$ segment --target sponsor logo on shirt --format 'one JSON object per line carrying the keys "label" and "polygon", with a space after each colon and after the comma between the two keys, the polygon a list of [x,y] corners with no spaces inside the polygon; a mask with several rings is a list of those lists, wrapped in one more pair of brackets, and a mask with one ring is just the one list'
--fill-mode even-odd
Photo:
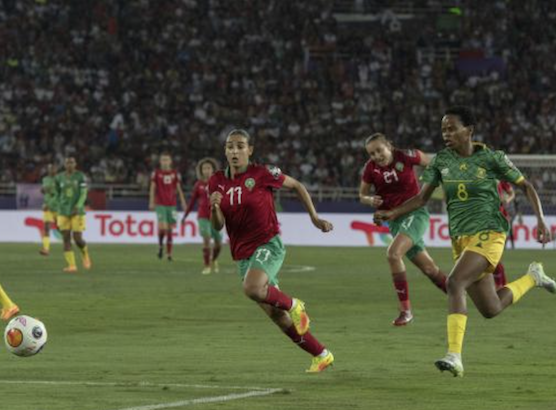
{"label": "sponsor logo on shirt", "polygon": [[477,178],[482,179],[484,179],[486,176],[486,170],[484,168],[480,167],[478,167],[477,172]]}
{"label": "sponsor logo on shirt", "polygon": [[466,171],[468,168],[467,164],[465,163],[461,163],[459,167],[460,171]]}
{"label": "sponsor logo on shirt", "polygon": [[445,168],[441,170],[441,174],[443,177],[447,177],[449,174],[449,168]]}
{"label": "sponsor logo on shirt", "polygon": [[275,166],[268,166],[267,169],[276,180],[279,179],[279,178],[282,173],[280,169],[281,168],[279,168]]}
{"label": "sponsor logo on shirt", "polygon": [[395,169],[399,171],[400,172],[402,172],[404,169],[404,164],[401,162],[397,162],[395,165]]}

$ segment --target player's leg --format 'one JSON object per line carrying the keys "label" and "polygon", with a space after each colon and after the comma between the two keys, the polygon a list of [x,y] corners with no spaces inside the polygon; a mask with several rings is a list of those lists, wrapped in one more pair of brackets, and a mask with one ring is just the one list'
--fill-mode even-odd
{"label": "player's leg", "polygon": [[176,207],[166,207],[166,216],[168,225],[167,234],[167,241],[166,245],[167,249],[167,257],[168,261],[172,261],[173,243],[174,228],[175,228],[177,221],[177,212]]}
{"label": "player's leg", "polygon": [[51,223],[53,223],[53,213],[49,211],[43,211],[43,221],[42,244],[42,248],[39,253],[44,256],[48,256],[50,249],[50,231]]}
{"label": "player's leg", "polygon": [[495,283],[496,289],[499,289],[503,287],[507,284],[507,281],[505,273],[505,268],[501,261],[499,262],[494,271],[492,275]]}
{"label": "player's leg", "polygon": [[448,354],[443,358],[434,363],[441,371],[448,370],[455,376],[463,376],[463,366],[461,360],[461,355],[467,320],[467,312],[466,291],[471,285],[477,281],[490,265],[489,261],[482,255],[472,251],[464,251],[457,261],[449,277],[447,285],[448,301],[447,333],[448,339]]}
{"label": "player's leg", "polygon": [[222,234],[218,231],[211,227],[211,236],[214,241],[212,249],[212,270],[215,274],[219,272],[219,264],[217,259],[221,251],[222,245]]}
{"label": "player's leg", "polygon": [[413,246],[413,240],[406,235],[398,233],[387,249],[387,258],[391,273],[394,286],[399,302],[399,316],[391,323],[396,326],[402,326],[408,324],[413,318],[411,311],[411,306],[409,296],[409,292],[405,265],[403,261],[403,257]]}
{"label": "player's leg", "polygon": [[446,288],[447,276],[436,264],[435,262],[425,249],[419,251],[413,255],[410,255],[411,250],[407,255],[415,266],[421,270],[437,287],[445,293],[447,292]]}
{"label": "player's leg", "polygon": [[243,289],[246,296],[257,302],[273,306],[281,310],[288,311],[299,334],[305,334],[309,328],[310,320],[305,310],[304,302],[296,298],[292,298],[277,288],[278,283],[277,276],[285,258],[285,249],[279,236],[275,236],[271,241],[257,248],[252,256],[248,259],[239,262],[240,275],[243,277]]}
{"label": "player's leg", "polygon": [[84,268],[88,270],[92,267],[92,264],[87,245],[83,237],[83,233],[85,229],[85,215],[79,215],[72,218],[72,233],[73,239],[81,254],[82,263]]}
{"label": "player's leg", "polygon": [[202,271],[202,275],[207,275],[211,273],[211,251],[210,247],[211,231],[211,225],[209,220],[205,218],[198,218],[198,224],[200,233],[203,240],[203,245],[202,250],[204,267]]}
{"label": "player's leg", "polygon": [[328,351],[310,332],[306,332],[304,335],[300,335],[297,331],[289,314],[285,311],[263,303],[259,303],[259,305],[270,318],[286,335],[291,340],[302,349],[304,350],[313,356],[313,362],[311,366],[307,371],[310,372],[319,372],[332,365],[334,358],[331,352]]}
{"label": "player's leg", "polygon": [[10,319],[18,313],[19,313],[19,307],[12,301],[4,290],[0,284],[0,303],[2,307],[1,314],[1,319],[6,321]]}
{"label": "player's leg", "polygon": [[158,230],[158,241],[159,249],[157,255],[160,260],[163,256],[164,242],[164,238],[167,236],[166,232],[168,228],[168,223],[167,225],[166,219],[165,210],[163,206],[155,206],[155,210],[157,218]]}
{"label": "player's leg", "polygon": [[63,241],[64,257],[68,266],[64,270],[64,272],[77,272],[77,268],[75,259],[75,255],[72,249],[71,238],[71,221],[70,217],[64,216],[58,216],[57,224],[60,231],[62,235]]}

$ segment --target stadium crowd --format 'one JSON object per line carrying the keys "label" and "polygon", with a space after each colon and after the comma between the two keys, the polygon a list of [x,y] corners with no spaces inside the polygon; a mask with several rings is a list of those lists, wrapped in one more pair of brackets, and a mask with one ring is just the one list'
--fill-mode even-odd
{"label": "stadium crowd", "polygon": [[[395,20],[384,18],[354,28],[333,18],[334,1],[229,0],[117,0],[66,2],[43,0],[1,0],[0,13],[0,182],[38,182],[46,164],[74,152],[81,167],[95,182],[147,184],[158,152],[168,148],[188,183],[193,183],[196,159],[209,155],[222,159],[224,134],[232,127],[244,127],[256,134],[257,160],[278,164],[284,171],[303,180],[309,186],[355,186],[366,158],[361,141],[371,132],[382,131],[403,147],[416,147],[432,153],[442,147],[439,129],[441,111],[449,104],[467,104],[475,108],[478,119],[476,138],[512,154],[556,152],[556,3],[537,0],[521,2],[467,1],[453,31],[439,30],[436,17]],[[478,50],[481,58],[497,57],[502,67],[469,74],[458,67],[457,61],[439,58],[436,48],[447,42],[457,50]],[[546,174],[543,183],[556,186],[556,174]]]}

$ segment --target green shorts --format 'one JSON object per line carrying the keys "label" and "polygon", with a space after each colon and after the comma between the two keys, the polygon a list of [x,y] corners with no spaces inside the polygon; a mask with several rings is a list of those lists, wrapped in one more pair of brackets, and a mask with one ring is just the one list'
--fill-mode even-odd
{"label": "green shorts", "polygon": [[239,274],[243,281],[249,269],[259,269],[264,271],[267,275],[269,279],[269,283],[274,286],[278,286],[278,280],[277,276],[285,258],[286,251],[279,235],[276,235],[267,243],[258,247],[250,258],[239,260],[237,263]]}
{"label": "green shorts", "polygon": [[157,205],[155,209],[157,215],[157,219],[158,223],[163,223],[171,225],[176,225],[177,219],[177,210],[176,206],[167,206]]}
{"label": "green shorts", "polygon": [[399,234],[403,234],[407,236],[412,240],[413,244],[412,248],[410,248],[406,255],[409,259],[413,259],[418,253],[425,250],[425,245],[423,239],[424,234],[429,224],[429,212],[424,208],[420,208],[406,215],[400,217],[390,222],[389,227],[391,233],[393,237]]}
{"label": "green shorts", "polygon": [[203,218],[199,218],[198,221],[200,235],[204,238],[208,237],[213,239],[218,242],[222,242],[222,233],[213,228],[211,223],[209,219]]}

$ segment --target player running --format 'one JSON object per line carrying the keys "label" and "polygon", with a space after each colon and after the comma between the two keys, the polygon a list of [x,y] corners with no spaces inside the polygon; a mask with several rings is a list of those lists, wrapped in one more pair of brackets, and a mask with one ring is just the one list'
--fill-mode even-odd
{"label": "player running", "polygon": [[294,190],[309,214],[314,226],[324,232],[333,230],[332,224],[319,218],[306,188],[298,181],[281,173],[280,169],[250,163],[250,158],[253,152],[253,139],[245,130],[237,129],[229,133],[226,140],[225,153],[229,165],[226,170],[216,172],[209,181],[209,186],[211,209],[211,223],[215,229],[221,230],[225,224],[229,236],[232,256],[237,263],[239,273],[243,280],[243,288],[245,295],[256,302],[279,328],[295,343],[313,356],[312,363],[307,372],[316,373],[324,370],[334,362],[333,354],[319,343],[309,331],[309,319],[303,302],[296,298],[292,298],[279,290],[277,276],[285,257],[285,249],[279,234],[279,226],[274,205],[273,191],[282,187]]}
{"label": "player running", "polygon": [[[221,250],[222,238],[222,234],[213,228],[210,222],[210,205],[208,191],[208,181],[218,168],[218,162],[213,158],[206,158],[200,160],[196,167],[196,173],[198,179],[193,188],[193,192],[182,220],[182,224],[198,201],[198,205],[197,216],[200,233],[203,239],[203,253],[204,267],[201,274],[207,275],[213,272],[218,274],[219,268],[217,259]],[[214,240],[214,245],[211,250],[211,239]]]}
{"label": "player running", "polygon": [[57,168],[55,164],[47,164],[47,175],[42,180],[42,186],[41,191],[44,197],[43,202],[43,222],[44,226],[42,234],[42,248],[39,253],[44,256],[48,256],[50,249],[50,230],[56,222],[57,216],[57,199],[56,180]]}
{"label": "player running", "polygon": [[[401,150],[394,148],[391,142],[382,133],[375,133],[366,139],[365,147],[370,158],[365,166],[360,186],[359,196],[362,203],[380,210],[388,210],[400,205],[418,193],[419,188],[413,167],[416,165],[427,166],[430,162],[428,157],[419,150]],[[412,212],[389,222],[389,229],[394,238],[387,250],[387,257],[391,272],[394,285],[399,301],[399,316],[391,323],[396,326],[405,326],[413,320],[405,265],[403,261],[404,255],[431,280],[441,291],[446,292],[446,276],[439,268],[426,250],[424,242],[422,238],[429,223],[429,212],[422,207]],[[370,194],[371,186],[375,186],[375,195]]]}
{"label": "player running", "polygon": [[2,307],[0,317],[1,320],[7,321],[17,314],[20,310],[18,306],[12,301],[4,290],[0,284],[0,304]]}
{"label": "player running", "polygon": [[173,235],[173,229],[176,225],[177,215],[176,204],[177,206],[176,191],[178,192],[183,211],[186,209],[186,203],[183,191],[181,187],[181,176],[176,170],[172,169],[172,159],[170,153],[162,152],[159,159],[160,168],[152,172],[149,197],[149,210],[156,210],[158,225],[158,233],[159,245],[158,258],[162,259],[163,255],[164,241],[164,237],[168,238],[166,244],[168,261],[172,261]]}
{"label": "player running", "polygon": [[518,186],[524,193],[537,217],[537,241],[544,244],[551,240],[551,235],[545,221],[541,203],[536,191],[502,151],[492,151],[483,144],[472,142],[475,120],[472,114],[466,107],[454,107],[446,111],[441,123],[442,136],[448,148],[439,152],[422,175],[423,185],[418,195],[393,210],[376,212],[375,216],[378,221],[395,219],[423,206],[428,200],[437,186],[442,185],[446,195],[449,226],[455,263],[448,280],[448,315],[447,322],[448,352],[445,357],[435,362],[436,367],[442,371],[447,370],[455,376],[463,376],[464,370],[461,355],[467,319],[466,293],[470,296],[480,313],[487,318],[495,317],[510,305],[518,302],[522,296],[534,287],[541,287],[556,294],[556,282],[545,274],[541,263],[531,262],[526,274],[496,291],[492,273],[500,260],[504,250],[509,223],[500,210],[500,202],[497,190],[497,180],[508,181]]}
{"label": "player running", "polygon": [[75,255],[72,249],[72,234],[75,243],[80,251],[83,267],[88,270],[92,265],[87,245],[83,238],[83,233],[86,227],[85,216],[85,204],[87,197],[88,189],[85,175],[81,172],[76,170],[76,159],[72,156],[67,156],[64,163],[65,170],[57,175],[55,180],[58,209],[57,226],[61,233],[63,238],[64,250],[64,255],[67,265],[63,272],[73,273],[78,271],[75,259]]}

